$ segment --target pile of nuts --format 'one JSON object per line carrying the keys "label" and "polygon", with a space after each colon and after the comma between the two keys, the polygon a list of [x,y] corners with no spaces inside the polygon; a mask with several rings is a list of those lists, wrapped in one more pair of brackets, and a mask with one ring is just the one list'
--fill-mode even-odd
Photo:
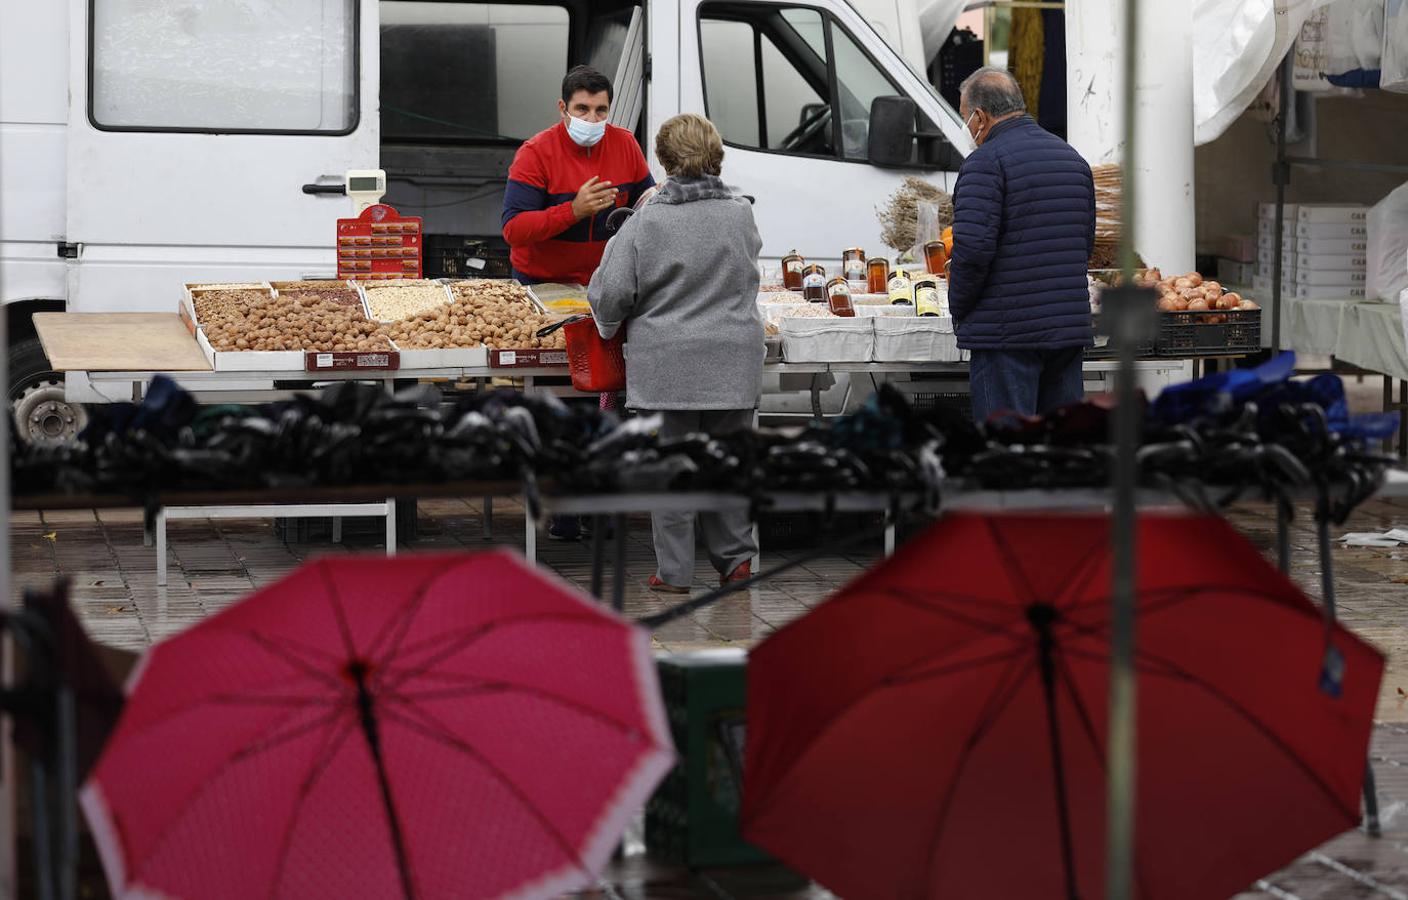
{"label": "pile of nuts", "polygon": [[529,312],[537,310],[526,288],[515,281],[480,279],[450,282],[449,288],[454,298],[473,302],[480,301],[500,301],[520,304]]}
{"label": "pile of nuts", "polygon": [[560,318],[538,312],[522,287],[513,282],[491,281],[471,281],[451,284],[455,298],[453,303],[389,325],[390,336],[399,346],[409,349],[431,349],[485,346],[496,349],[565,349],[565,339],[560,330],[540,339],[535,332]]}
{"label": "pile of nuts", "polygon": [[426,280],[409,280],[400,282],[365,286],[368,307],[373,318],[383,322],[391,322],[410,318],[434,311],[446,306],[446,296],[444,288],[440,283]]}
{"label": "pile of nuts", "polygon": [[360,308],[319,297],[305,299],[283,295],[276,298],[265,292],[246,290],[217,290],[198,294],[194,297],[196,314],[212,347],[218,351],[388,351],[392,349],[383,327],[365,318]]}
{"label": "pile of nuts", "polygon": [[278,294],[283,297],[294,297],[302,300],[325,299],[349,306],[361,306],[361,297],[355,289],[340,281],[315,280],[281,283],[277,285]]}

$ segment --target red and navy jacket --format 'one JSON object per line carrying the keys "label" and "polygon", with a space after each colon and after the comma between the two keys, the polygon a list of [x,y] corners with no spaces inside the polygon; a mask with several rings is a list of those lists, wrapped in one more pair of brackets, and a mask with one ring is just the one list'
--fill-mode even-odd
{"label": "red and navy jacket", "polygon": [[520,148],[510,166],[502,216],[503,236],[511,248],[511,262],[515,271],[534,280],[587,284],[600,262],[608,238],[605,223],[611,209],[578,222],[570,206],[581,186],[594,175],[618,188],[616,206],[631,206],[655,182],[632,132],[609,124],[603,138],[592,148],[583,148],[571,140],[562,122],[529,139]]}

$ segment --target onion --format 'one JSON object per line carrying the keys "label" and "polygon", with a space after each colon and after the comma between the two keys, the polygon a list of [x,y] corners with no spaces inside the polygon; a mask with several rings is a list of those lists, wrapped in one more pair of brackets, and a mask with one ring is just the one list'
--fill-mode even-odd
{"label": "onion", "polygon": [[[1224,296],[1228,302],[1236,304],[1242,301],[1241,295],[1235,292],[1228,292],[1222,296]],[[1232,309],[1236,307],[1228,307]]]}
{"label": "onion", "polygon": [[1200,273],[1195,271],[1190,273],[1186,276],[1192,284],[1194,286],[1198,286],[1203,283],[1203,279]]}
{"label": "onion", "polygon": [[1210,309],[1208,302],[1204,299],[1200,298],[1199,299],[1191,300],[1187,306],[1188,311],[1195,311],[1197,312],[1206,311]]}
{"label": "onion", "polygon": [[1174,311],[1176,308],[1176,299],[1170,296],[1165,296],[1159,300],[1157,305],[1159,310],[1164,311]]}
{"label": "onion", "polygon": [[1216,290],[1219,294],[1223,291],[1223,287],[1218,281],[1212,280],[1206,280],[1202,285],[1205,290]]}
{"label": "onion", "polygon": [[1238,304],[1237,309],[1242,310],[1255,310],[1261,308],[1254,301],[1248,300],[1243,300]]}
{"label": "onion", "polygon": [[1189,309],[1190,303],[1187,299],[1180,296],[1174,299],[1174,309],[1177,311],[1185,311]]}
{"label": "onion", "polygon": [[1174,282],[1174,287],[1181,289],[1187,289],[1195,286],[1193,281],[1185,276],[1177,278]]}

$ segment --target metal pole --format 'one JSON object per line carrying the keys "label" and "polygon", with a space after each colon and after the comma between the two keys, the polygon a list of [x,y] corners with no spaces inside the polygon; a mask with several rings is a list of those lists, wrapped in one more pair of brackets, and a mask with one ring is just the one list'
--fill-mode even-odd
{"label": "metal pole", "polygon": [[1271,349],[1274,355],[1281,347],[1282,295],[1282,284],[1284,237],[1283,227],[1286,190],[1289,180],[1289,166],[1286,160],[1287,121],[1289,108],[1289,96],[1292,90],[1291,69],[1291,56],[1289,51],[1279,71],[1280,83],[1276,160],[1273,166],[1273,182],[1276,188],[1276,204],[1274,218],[1272,308],[1272,326]]}
{"label": "metal pole", "polygon": [[[0,397],[4,400],[0,425],[0,524],[3,528],[3,538],[0,542],[0,611],[12,611],[10,576],[11,492],[10,478],[11,462],[9,458],[10,432],[13,424],[10,412],[8,377],[9,353],[6,316],[0,316]],[[14,787],[16,768],[13,749],[9,737],[12,724],[7,716],[0,715],[0,896],[18,896],[15,852],[16,830]],[[8,689],[14,685],[14,645],[7,631],[0,629],[0,689]],[[5,267],[0,265],[0,281]]]}
{"label": "metal pole", "polygon": [[[1106,895],[1109,900],[1133,900],[1134,849],[1136,688],[1134,674],[1136,515],[1135,505],[1136,449],[1140,431],[1139,410],[1136,405],[1135,340],[1120,340],[1116,378],[1114,498],[1112,529],[1112,589],[1107,792],[1107,858]],[[1137,195],[1136,96],[1138,25],[1138,0],[1125,0],[1122,112],[1124,136],[1120,260],[1125,286],[1134,285]],[[1134,311],[1129,309],[1123,317],[1128,321]],[[1134,330],[1126,328],[1126,337]]]}

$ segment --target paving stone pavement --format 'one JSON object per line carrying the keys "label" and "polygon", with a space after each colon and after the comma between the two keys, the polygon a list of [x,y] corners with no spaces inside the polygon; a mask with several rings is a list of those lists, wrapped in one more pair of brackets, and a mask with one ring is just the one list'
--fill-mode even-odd
{"label": "paving stone pavement", "polygon": [[[343,548],[324,538],[285,544],[270,521],[180,520],[169,523],[169,585],[157,586],[155,550],[143,544],[141,513],[131,510],[23,512],[12,514],[11,536],[14,593],[62,575],[71,578],[73,606],[95,640],[135,652],[181,630],[291,571],[306,559],[331,552],[381,553],[381,520],[347,523]],[[1362,898],[1408,899],[1408,617],[1408,551],[1337,547],[1333,552],[1337,608],[1344,623],[1385,651],[1388,661],[1372,749],[1386,834],[1376,840],[1354,831],[1341,836],[1255,886],[1236,900]],[[850,552],[807,563],[748,592],[670,623],[654,635],[656,648],[667,651],[726,646],[747,647],[803,614],[881,557],[878,528],[875,541]],[[694,872],[657,864],[642,856],[638,840],[627,840],[627,858],[615,863],[602,890],[588,895],[607,897],[764,897],[819,898],[831,895],[776,867]],[[523,508],[514,501],[495,500],[493,542],[486,539],[482,504],[476,500],[440,499],[419,503],[418,536],[405,550],[475,550],[495,544],[523,547]],[[672,607],[680,598],[653,594],[644,583],[654,569],[647,518],[633,517],[628,530],[625,612],[634,618]],[[1308,509],[1299,509],[1292,534],[1292,576],[1312,598],[1321,599],[1321,571]],[[541,563],[584,589],[590,581],[590,552],[587,544],[539,541]],[[1408,502],[1374,501],[1361,508],[1336,532],[1378,530],[1408,523]],[[1272,552],[1275,520],[1269,507],[1249,506],[1233,509],[1228,518],[1266,553]],[[717,583],[705,560],[695,572],[696,594]],[[765,550],[765,568],[794,558],[799,551]]]}

